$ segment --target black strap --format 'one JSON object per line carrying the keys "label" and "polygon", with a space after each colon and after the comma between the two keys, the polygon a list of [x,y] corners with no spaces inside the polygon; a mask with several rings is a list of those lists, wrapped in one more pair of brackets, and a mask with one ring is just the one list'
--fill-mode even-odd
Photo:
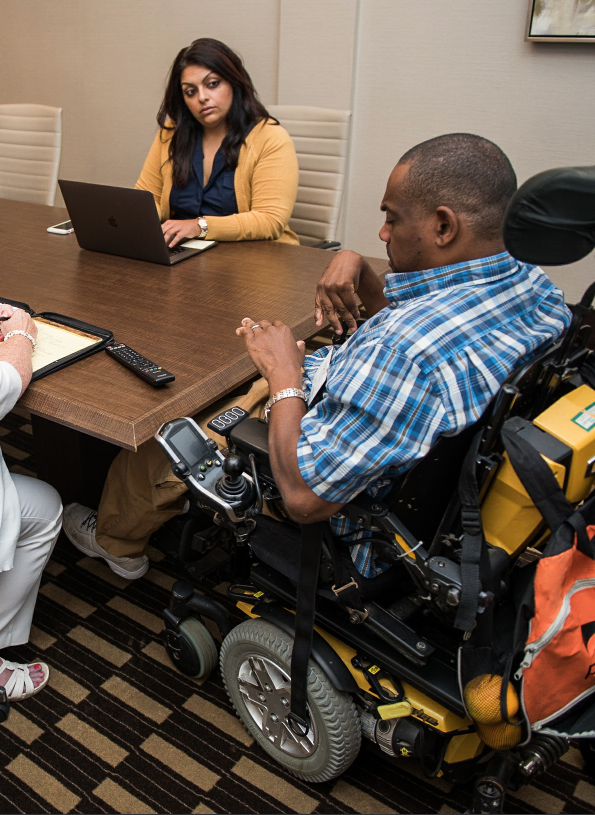
{"label": "black strap", "polygon": [[514,469],[534,504],[539,510],[550,529],[555,530],[574,512],[573,508],[561,489],[553,473],[536,449],[526,440],[505,425],[502,429],[501,436],[507,453]]}
{"label": "black strap", "polygon": [[578,548],[589,557],[594,557],[593,545],[588,536],[583,516],[573,508],[560,487],[553,473],[540,454],[526,439],[504,426],[501,433],[503,442],[513,468],[534,504],[538,509],[551,531],[555,532],[566,522],[576,531]]}
{"label": "black strap", "polygon": [[463,463],[459,481],[459,492],[461,503],[461,520],[463,532],[461,558],[461,597],[454,624],[457,629],[469,632],[473,629],[477,612],[479,596],[482,589],[481,572],[489,571],[489,565],[485,551],[476,470],[478,452],[483,433],[483,427],[475,436]]}
{"label": "black strap", "polygon": [[298,735],[305,735],[309,728],[307,709],[307,691],[308,663],[311,651],[315,616],[315,608],[323,535],[326,523],[321,522],[302,526],[300,553],[300,560],[296,608],[294,641],[291,662],[291,708],[289,716],[290,724]]}

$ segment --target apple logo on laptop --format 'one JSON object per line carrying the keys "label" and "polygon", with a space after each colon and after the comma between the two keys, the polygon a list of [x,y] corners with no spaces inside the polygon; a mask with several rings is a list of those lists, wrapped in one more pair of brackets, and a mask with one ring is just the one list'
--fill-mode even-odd
{"label": "apple logo on laptop", "polygon": [[117,227],[118,225],[116,220],[114,216],[113,215],[108,218],[108,223],[113,227]]}

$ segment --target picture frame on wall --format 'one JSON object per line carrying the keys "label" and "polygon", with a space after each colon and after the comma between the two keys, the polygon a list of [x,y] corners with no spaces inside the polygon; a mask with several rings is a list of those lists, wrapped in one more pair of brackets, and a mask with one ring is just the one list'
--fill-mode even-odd
{"label": "picture frame on wall", "polygon": [[529,0],[528,18],[525,39],[530,41],[547,42],[595,42],[595,0]]}

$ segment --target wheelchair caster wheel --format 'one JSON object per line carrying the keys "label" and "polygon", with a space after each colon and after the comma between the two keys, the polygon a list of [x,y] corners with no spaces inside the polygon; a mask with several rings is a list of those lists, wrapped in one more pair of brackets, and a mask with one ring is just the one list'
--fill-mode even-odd
{"label": "wheelchair caster wheel", "polygon": [[258,618],[245,621],[232,630],[224,640],[220,655],[220,668],[227,691],[241,721],[263,750],[279,764],[294,775],[308,782],[322,782],[337,777],[349,767],[358,754],[361,741],[361,729],[358,712],[350,695],[337,690],[317,664],[310,659],[308,682],[308,703],[310,727],[306,735],[297,735],[290,726],[287,716],[290,712],[291,696],[290,663],[293,641],[291,637],[273,624]]}
{"label": "wheelchair caster wheel", "polygon": [[178,631],[166,628],[163,633],[164,644],[169,657],[179,670],[189,676],[202,679],[208,676],[217,665],[218,658],[217,647],[208,629],[197,619],[193,617],[188,617],[179,624]]}

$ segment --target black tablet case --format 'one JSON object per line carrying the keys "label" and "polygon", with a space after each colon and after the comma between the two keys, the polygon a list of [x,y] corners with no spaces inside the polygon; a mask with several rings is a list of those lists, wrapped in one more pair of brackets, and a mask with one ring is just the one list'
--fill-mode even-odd
{"label": "black tablet case", "polygon": [[61,359],[33,373],[32,381],[36,381],[77,361],[100,351],[113,342],[114,338],[111,331],[96,326],[64,315],[50,312],[34,312],[27,303],[6,299],[0,299],[0,302],[19,308],[25,311],[32,317],[44,318],[55,323],[79,330],[98,337],[101,341],[89,347]]}

